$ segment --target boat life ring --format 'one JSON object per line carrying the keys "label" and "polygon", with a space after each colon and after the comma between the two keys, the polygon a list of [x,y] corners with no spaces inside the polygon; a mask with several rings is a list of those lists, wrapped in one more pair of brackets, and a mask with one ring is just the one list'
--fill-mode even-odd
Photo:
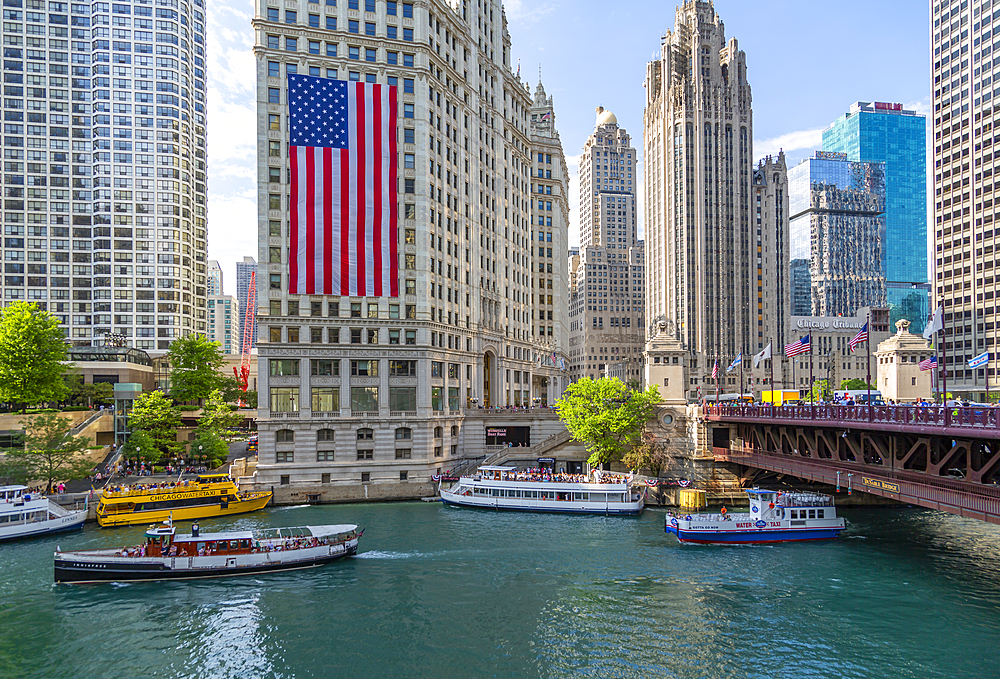
{"label": "boat life ring", "polygon": [[774,502],[770,502],[769,504],[769,508],[774,510],[775,506]]}
{"label": "boat life ring", "polygon": [[678,522],[676,518],[671,518],[671,525],[675,526],[675,528],[678,524]]}

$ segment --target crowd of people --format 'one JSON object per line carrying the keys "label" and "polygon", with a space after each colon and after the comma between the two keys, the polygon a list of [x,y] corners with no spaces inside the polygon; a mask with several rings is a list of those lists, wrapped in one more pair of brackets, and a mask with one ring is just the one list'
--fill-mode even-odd
{"label": "crowd of people", "polygon": [[[250,553],[267,552],[283,552],[332,544],[330,538],[304,538],[277,540],[253,541],[250,549]],[[199,543],[203,545],[195,551],[196,545],[188,541],[172,544],[163,556],[173,557],[180,556],[211,556],[217,553],[214,543]],[[116,556],[123,557],[138,558],[147,557],[147,544],[142,544],[131,547],[126,546],[116,552]],[[224,550],[228,553],[232,550]]]}
{"label": "crowd of people", "polygon": [[182,490],[194,485],[190,480],[182,480],[169,482],[136,484],[130,485],[115,485],[105,489],[106,493],[120,495],[127,495],[133,493],[141,493],[153,491],[166,490],[170,491],[177,490]]}
{"label": "crowd of people", "polygon": [[[557,472],[547,467],[521,469],[504,473],[503,480],[509,481],[530,482],[576,483],[589,483],[589,475],[561,472]],[[595,472],[595,482],[605,484],[616,484],[627,483],[629,479],[628,475],[608,472]]]}

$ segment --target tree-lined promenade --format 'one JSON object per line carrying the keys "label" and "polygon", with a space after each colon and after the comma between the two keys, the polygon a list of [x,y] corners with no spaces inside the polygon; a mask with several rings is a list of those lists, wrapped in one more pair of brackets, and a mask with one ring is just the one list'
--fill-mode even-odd
{"label": "tree-lined promenade", "polygon": [[[25,416],[19,421],[25,432],[22,443],[0,451],[0,482],[28,483],[44,482],[50,492],[54,483],[86,477],[94,468],[87,454],[88,437],[70,435],[71,420],[51,406],[61,406],[68,411],[113,404],[113,392],[111,384],[87,384],[69,360],[69,345],[57,318],[34,303],[17,302],[0,310],[0,400]],[[239,426],[243,418],[232,403],[247,396],[241,393],[235,380],[221,372],[225,362],[220,345],[198,334],[174,340],[167,356],[172,368],[170,395],[160,390],[141,393],[129,414],[129,427],[132,433],[125,446],[124,457],[154,467],[178,458],[190,457],[211,468],[224,462],[229,451],[224,437],[227,430]],[[181,408],[192,409],[202,410],[189,451],[186,443],[175,440],[181,421]],[[32,415],[32,407],[41,407],[43,411]]]}

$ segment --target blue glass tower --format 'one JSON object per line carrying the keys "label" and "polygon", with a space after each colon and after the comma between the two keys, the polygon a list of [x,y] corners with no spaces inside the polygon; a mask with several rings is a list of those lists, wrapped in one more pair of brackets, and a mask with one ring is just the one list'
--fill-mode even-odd
{"label": "blue glass tower", "polygon": [[925,118],[896,104],[877,102],[857,102],[851,106],[850,112],[839,118],[822,133],[823,151],[847,154],[848,160],[885,162],[886,202],[886,239],[884,257],[887,299],[891,310],[891,324],[903,316],[912,322],[911,332],[921,332],[928,316],[926,193],[926,143]]}

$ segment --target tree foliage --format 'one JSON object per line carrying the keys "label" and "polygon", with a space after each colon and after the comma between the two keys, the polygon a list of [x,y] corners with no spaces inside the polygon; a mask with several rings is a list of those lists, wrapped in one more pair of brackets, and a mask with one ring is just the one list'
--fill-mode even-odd
{"label": "tree foliage", "polygon": [[71,480],[86,477],[94,466],[86,456],[89,440],[87,436],[71,436],[70,431],[71,427],[69,418],[63,417],[56,413],[45,413],[20,421],[26,432],[24,447],[4,451],[4,474],[22,483],[44,479],[49,493],[55,482]]}
{"label": "tree foliage", "polygon": [[866,390],[870,388],[872,391],[877,390],[877,387],[873,385],[869,385],[864,379],[858,378],[842,379],[840,386],[841,390]]}
{"label": "tree foliage", "polygon": [[64,376],[69,392],[65,399],[66,403],[73,405],[88,406],[111,405],[114,400],[113,384],[107,383],[86,383],[82,375],[76,374],[69,374]]}
{"label": "tree foliage", "polygon": [[829,396],[828,392],[827,381],[826,379],[820,379],[814,381],[812,388],[810,401],[817,402],[825,399]]}
{"label": "tree foliage", "polygon": [[641,431],[653,413],[653,407],[661,400],[656,386],[652,385],[644,392],[631,389],[618,378],[603,378],[596,380],[585,378],[568,386],[562,398],[554,404],[557,412],[574,439],[583,443],[590,454],[589,463],[595,467],[620,459],[624,452],[639,441]]}
{"label": "tree foliage", "polygon": [[224,387],[227,378],[222,371],[225,364],[225,360],[220,343],[208,340],[204,335],[191,335],[176,340],[170,345],[169,358],[171,369],[171,395],[177,401],[202,401],[213,391]]}
{"label": "tree foliage", "polygon": [[[172,456],[178,454],[182,448],[176,440],[176,434],[181,421],[181,416],[172,403],[160,390],[142,393],[135,401],[132,409],[128,414],[128,425],[132,432],[126,447],[126,454],[156,461],[162,456]],[[145,435],[136,438],[137,432],[141,432]],[[135,453],[136,448],[141,448],[141,452]]]}
{"label": "tree foliage", "polygon": [[673,457],[669,452],[667,448],[647,427],[642,433],[639,441],[622,454],[621,462],[633,472],[638,472],[643,469],[649,470],[652,476],[658,476],[661,470],[667,467],[672,463]]}
{"label": "tree foliage", "polygon": [[21,301],[0,310],[0,400],[20,404],[24,413],[29,404],[60,400],[69,392],[61,375],[66,371],[67,347],[63,332],[59,327],[59,321],[46,311],[41,311],[36,304]]}

